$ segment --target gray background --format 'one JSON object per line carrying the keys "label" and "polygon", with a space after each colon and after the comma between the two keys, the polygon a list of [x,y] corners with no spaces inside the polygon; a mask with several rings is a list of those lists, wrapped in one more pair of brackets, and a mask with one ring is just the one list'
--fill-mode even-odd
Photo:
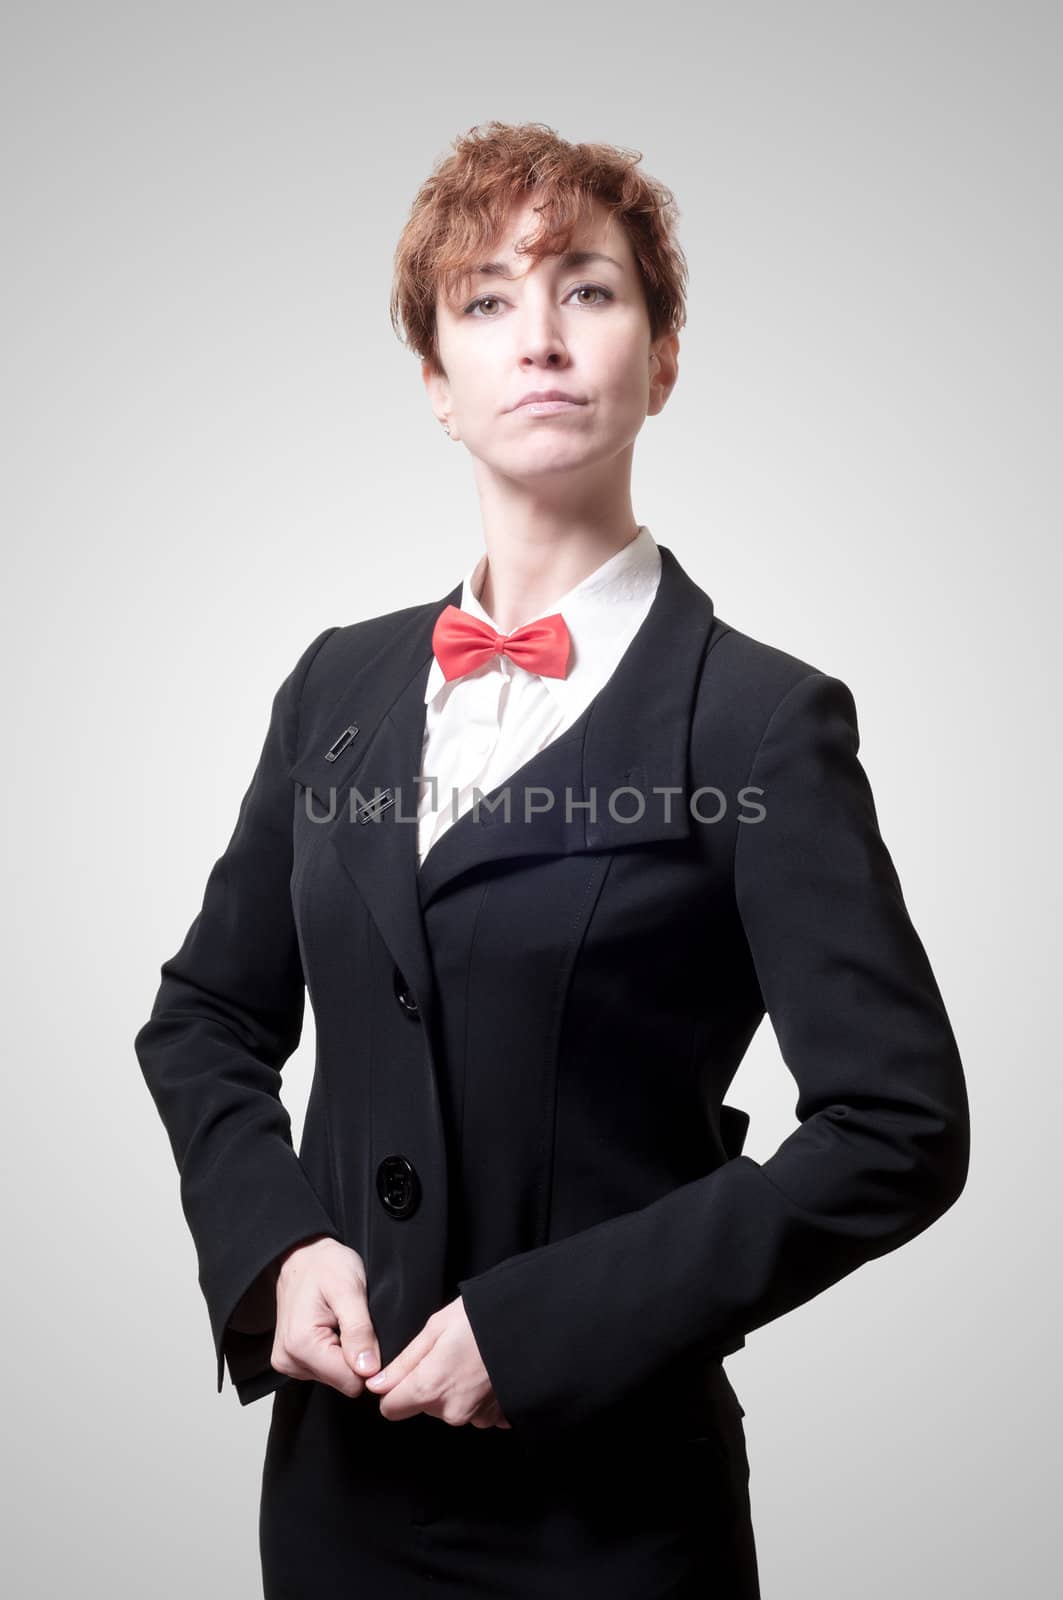
{"label": "gray background", "polygon": [[[495,116],[635,148],[677,195],[692,279],[677,389],[636,450],[635,512],[710,594],[722,618],[843,678],[853,690],[881,824],[951,1014],[969,1077],[974,1126],[971,1178],[960,1203],[926,1234],[754,1335],[727,1366],[745,1406],[764,1599],[1046,1595],[1057,1585],[1059,1201],[1058,551],[1059,321],[1058,7],[921,4],[554,6],[7,5],[5,9],[5,599],[7,790],[4,1514],[2,1586],[10,1596],[241,1597],[259,1593],[256,1496],[270,1404],[215,1395],[212,1346],[168,1146],[131,1048],[166,957],[180,943],[254,767],[275,687],[319,630],[446,594],[482,547],[469,458],[446,440],[386,316],[392,251],[416,188],[457,133]],[[765,1022],[728,1097],[754,1114],[747,1151],[764,1160],[792,1128],[795,1090]],[[299,1135],[312,1057],[311,1020],[285,1091]]]}

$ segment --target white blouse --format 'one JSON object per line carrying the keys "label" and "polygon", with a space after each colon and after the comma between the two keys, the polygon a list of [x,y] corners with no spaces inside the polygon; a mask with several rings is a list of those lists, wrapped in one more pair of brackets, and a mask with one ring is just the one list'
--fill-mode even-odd
{"label": "white blouse", "polygon": [[[660,578],[661,558],[649,528],[640,524],[636,537],[559,598],[514,626],[560,611],[571,636],[568,675],[563,680],[529,672],[502,654],[473,671],[447,683],[437,660],[432,661],[425,689],[426,717],[418,807],[418,857],[421,862],[433,843],[474,804],[570,727],[608,680],[651,606]],[[464,579],[459,607],[501,631],[478,601],[489,559],[484,551]]]}

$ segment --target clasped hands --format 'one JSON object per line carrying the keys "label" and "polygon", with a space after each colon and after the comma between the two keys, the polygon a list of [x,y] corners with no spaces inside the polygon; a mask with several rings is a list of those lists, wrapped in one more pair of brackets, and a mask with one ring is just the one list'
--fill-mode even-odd
{"label": "clasped hands", "polygon": [[271,1364],[276,1371],[296,1379],[321,1381],[354,1398],[366,1388],[381,1397],[380,1412],[386,1420],[402,1420],[423,1411],[453,1426],[510,1427],[497,1402],[460,1295],[430,1316],[421,1331],[382,1369],[379,1348],[369,1314],[364,1263],[360,1254],[327,1235],[297,1244],[278,1259],[276,1285],[276,1326]]}

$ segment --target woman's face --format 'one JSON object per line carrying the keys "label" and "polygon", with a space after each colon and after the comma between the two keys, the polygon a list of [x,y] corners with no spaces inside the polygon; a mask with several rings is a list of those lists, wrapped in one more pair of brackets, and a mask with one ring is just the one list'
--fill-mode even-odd
{"label": "woman's face", "polygon": [[[593,252],[589,260],[549,256],[534,264],[514,251],[516,242],[533,234],[538,224],[533,195],[511,217],[488,262],[470,276],[456,306],[436,296],[437,341],[445,379],[422,363],[422,372],[435,414],[481,463],[512,479],[527,479],[569,472],[607,462],[632,445],[647,415],[661,411],[677,376],[678,337],[671,333],[651,343],[649,319],[636,263],[625,230],[598,201],[592,218],[573,234],[570,251]],[[548,410],[520,402],[529,391],[559,390],[576,402]]]}

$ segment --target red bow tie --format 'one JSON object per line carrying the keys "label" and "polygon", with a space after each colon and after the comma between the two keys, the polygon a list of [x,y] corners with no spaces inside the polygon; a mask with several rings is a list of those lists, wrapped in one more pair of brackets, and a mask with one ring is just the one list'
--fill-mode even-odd
{"label": "red bow tie", "polygon": [[490,624],[451,604],[442,611],[435,624],[432,637],[433,650],[447,681],[470,672],[501,652],[530,672],[561,679],[567,676],[570,648],[570,636],[562,615],[558,612],[523,625],[506,635],[497,632]]}

